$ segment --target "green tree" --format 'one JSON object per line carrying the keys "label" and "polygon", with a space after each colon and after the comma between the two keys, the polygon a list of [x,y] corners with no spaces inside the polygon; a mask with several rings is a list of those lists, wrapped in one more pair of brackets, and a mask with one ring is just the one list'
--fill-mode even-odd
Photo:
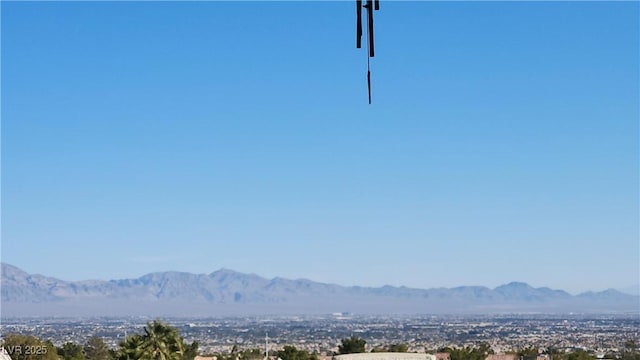
{"label": "green tree", "polygon": [[534,346],[530,346],[528,347],[520,348],[516,353],[517,356],[518,354],[518,358],[522,360],[536,360],[538,355],[538,349],[533,347]]}
{"label": "green tree", "polygon": [[476,351],[479,355],[483,356],[483,360],[487,355],[491,354],[494,354],[494,351],[492,349],[490,344],[486,342],[482,342],[477,345]]}
{"label": "green tree", "polygon": [[444,352],[448,352],[450,356],[450,360],[469,360],[471,357],[471,351],[469,348],[465,347],[465,348],[458,349],[446,348]]}
{"label": "green tree", "polygon": [[366,340],[355,336],[351,336],[350,338],[345,338],[341,340],[341,345],[338,346],[339,354],[362,353],[366,352],[365,351]]}
{"label": "green tree", "polygon": [[193,360],[198,354],[199,343],[197,341],[193,341],[190,345],[185,345],[185,351],[183,359],[186,360]]}
{"label": "green tree", "polygon": [[597,358],[586,351],[584,350],[577,350],[575,351],[570,353],[566,356],[566,360],[594,360]]}
{"label": "green tree", "polygon": [[240,356],[240,360],[262,360],[264,357],[264,353],[261,349],[255,348],[253,349],[249,349],[242,351]]}
{"label": "green tree", "polygon": [[550,346],[546,349],[545,353],[550,356],[548,357],[552,360],[562,360],[563,356],[563,354],[559,349],[554,346]]}
{"label": "green tree", "polygon": [[152,360],[181,360],[184,358],[185,350],[185,345],[176,328],[164,324],[157,320],[152,323],[149,323],[144,329],[145,333],[144,346],[145,352]]}
{"label": "green tree", "polygon": [[399,344],[392,344],[388,346],[384,347],[377,347],[371,350],[371,352],[407,352],[408,350],[408,345],[403,343]]}
{"label": "green tree", "polygon": [[4,337],[4,340],[1,345],[8,353],[12,360],[58,360],[57,350],[53,344],[49,341],[43,341],[36,337],[28,335],[14,334],[9,334]]}
{"label": "green tree", "polygon": [[633,340],[628,340],[626,341],[625,341],[623,350],[621,354],[621,360],[640,360],[640,352],[638,352],[638,349],[635,341]]}
{"label": "green tree", "polygon": [[118,360],[192,360],[197,353],[198,343],[195,342],[190,345],[186,344],[176,328],[165,324],[157,320],[145,326],[143,335],[133,335],[128,337],[120,344],[116,358]]}
{"label": "green tree", "polygon": [[83,351],[83,347],[75,343],[71,342],[66,342],[61,347],[57,348],[57,352],[61,359],[68,360],[84,360],[85,358]]}
{"label": "green tree", "polygon": [[142,336],[137,334],[126,337],[124,341],[119,344],[119,349],[117,350],[116,357],[117,360],[132,360],[145,359],[143,345],[144,347],[144,341]]}
{"label": "green tree", "polygon": [[295,346],[286,345],[283,349],[277,352],[277,356],[283,360],[318,360],[317,354],[309,354],[309,352],[305,350],[298,350]]}
{"label": "green tree", "polygon": [[388,346],[386,350],[389,352],[407,352],[408,350],[408,345],[403,343],[399,344],[392,344]]}
{"label": "green tree", "polygon": [[111,360],[112,358],[111,354],[108,347],[104,341],[101,337],[94,336],[89,339],[86,343],[83,348],[86,360]]}
{"label": "green tree", "polygon": [[488,354],[493,353],[489,345],[485,343],[482,343],[475,347],[466,347],[457,349],[447,348],[440,349],[439,353],[440,352],[445,352],[450,354],[450,360],[485,360]]}

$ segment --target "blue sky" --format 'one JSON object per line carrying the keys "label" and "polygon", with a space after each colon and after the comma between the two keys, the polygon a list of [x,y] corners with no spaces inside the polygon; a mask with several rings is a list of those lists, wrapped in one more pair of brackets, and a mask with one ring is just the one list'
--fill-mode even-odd
{"label": "blue sky", "polygon": [[373,60],[373,106],[366,105],[366,52],[356,49],[354,4],[350,2],[202,2],[2,3],[2,260],[30,271],[70,280],[136,277],[152,271],[172,270],[207,273],[222,267],[273,277],[305,278],[348,285],[403,285],[417,287],[472,285],[495,286],[515,280],[574,291],[629,287],[640,282],[639,202],[639,2],[383,2],[376,16],[376,56]]}

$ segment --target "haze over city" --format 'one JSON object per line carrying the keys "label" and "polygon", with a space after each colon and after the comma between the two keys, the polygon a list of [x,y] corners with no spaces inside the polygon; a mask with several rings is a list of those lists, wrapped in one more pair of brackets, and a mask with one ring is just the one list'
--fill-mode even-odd
{"label": "haze over city", "polygon": [[383,2],[384,10],[376,14],[376,56],[372,59],[373,105],[366,105],[366,53],[355,48],[353,2],[2,2],[2,260],[26,271],[68,280],[135,278],[151,272],[172,270],[208,274],[222,267],[265,277],[303,278],[342,285],[379,286],[388,285],[424,288],[476,285],[494,287],[516,281],[577,293],[612,288],[636,291],[640,282],[639,206],[639,2]]}

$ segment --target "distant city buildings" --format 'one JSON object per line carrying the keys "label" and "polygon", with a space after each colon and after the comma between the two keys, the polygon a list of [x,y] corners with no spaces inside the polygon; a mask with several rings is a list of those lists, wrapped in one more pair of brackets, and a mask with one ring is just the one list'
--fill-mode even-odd
{"label": "distant city buildings", "polygon": [[[269,333],[270,354],[288,344],[318,355],[321,360],[330,360],[337,352],[341,339],[355,335],[366,340],[367,351],[386,348],[392,344],[406,344],[409,352],[434,354],[434,360],[450,360],[449,354],[439,352],[444,348],[476,347],[484,343],[496,354],[505,354],[525,348],[539,349],[539,353],[522,360],[550,360],[544,356],[549,349],[562,353],[583,349],[610,359],[621,352],[628,340],[640,343],[640,319],[636,314],[606,315],[521,315],[487,316],[364,316],[349,314],[349,319],[340,319],[345,313],[303,317],[264,317],[185,319],[175,318],[163,319],[176,327],[187,342],[199,341],[200,355],[229,354],[234,346],[241,350],[252,349],[265,350],[265,333]],[[67,342],[83,344],[92,336],[101,337],[111,349],[116,348],[125,336],[142,333],[144,324],[151,318],[100,318],[86,319],[42,318],[3,319],[0,325],[0,334],[17,333],[31,335],[52,341],[57,347]]]}

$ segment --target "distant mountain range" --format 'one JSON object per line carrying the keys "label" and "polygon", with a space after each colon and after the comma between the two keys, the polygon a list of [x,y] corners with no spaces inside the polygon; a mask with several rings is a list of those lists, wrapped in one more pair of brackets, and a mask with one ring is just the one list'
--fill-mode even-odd
{"label": "distant mountain range", "polygon": [[612,289],[600,292],[587,292],[574,296],[564,291],[545,288],[534,288],[525,283],[514,282],[491,289],[480,286],[466,286],[451,288],[420,289],[390,286],[376,287],[344,286],[316,282],[304,279],[293,280],[281,278],[267,279],[254,274],[246,274],[224,269],[208,274],[194,274],[182,272],[163,272],[151,273],[135,279],[71,282],[41,275],[31,274],[3,262],[1,268],[1,317],[44,316],[204,316],[323,314],[338,312],[349,312],[359,314],[441,314],[534,313],[605,313],[640,312],[640,297],[622,293]]}

